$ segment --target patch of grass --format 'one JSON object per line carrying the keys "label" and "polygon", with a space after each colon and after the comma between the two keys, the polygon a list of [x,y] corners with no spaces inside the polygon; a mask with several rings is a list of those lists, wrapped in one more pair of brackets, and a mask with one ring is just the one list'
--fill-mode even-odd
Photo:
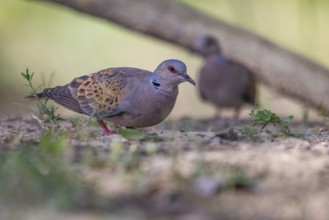
{"label": "patch of grass", "polygon": [[[27,86],[32,90],[30,95],[34,97],[37,101],[37,105],[40,113],[47,116],[51,125],[50,127],[58,126],[59,121],[62,120],[61,115],[56,113],[57,108],[52,105],[49,105],[48,103],[49,99],[42,99],[38,97],[38,90],[40,87],[41,86],[35,87],[32,82],[33,80],[34,72],[30,73],[28,68],[27,70],[26,68],[25,72],[21,72],[22,77],[29,83],[25,86]],[[43,124],[47,124],[49,123],[45,123]]]}
{"label": "patch of grass", "polygon": [[[220,190],[226,190],[230,191],[235,190],[248,190],[255,186],[259,182],[266,178],[266,172],[260,172],[254,175],[248,174],[243,168],[235,166],[224,164],[220,164],[206,161],[201,159],[201,160],[197,161],[196,167],[192,173],[189,177],[185,178],[185,186],[191,184],[188,182],[198,179],[203,178],[211,180],[211,179],[215,180],[217,179],[220,186]],[[180,177],[180,181],[181,183],[184,178]]]}
{"label": "patch of grass", "polygon": [[47,132],[41,136],[40,143],[20,144],[16,151],[0,151],[0,203],[6,207],[18,207],[22,208],[46,206],[51,205],[55,207],[67,209],[72,209],[90,206],[98,200],[98,196],[95,189],[92,184],[88,183],[83,180],[79,171],[72,166],[70,158],[65,155],[64,150],[67,146],[66,136],[61,134],[57,135],[52,132]]}
{"label": "patch of grass", "polygon": [[242,133],[241,134],[249,138],[254,139],[255,137],[259,132],[256,127],[252,126],[244,126],[242,127],[238,130]]}
{"label": "patch of grass", "polygon": [[144,158],[142,154],[137,149],[137,145],[133,143],[127,144],[127,142],[121,138],[113,138],[109,143],[109,152],[100,151],[92,147],[85,149],[85,151],[91,150],[89,152],[85,152],[83,160],[80,162],[90,168],[98,171],[105,170],[115,176],[119,176],[128,178],[135,181],[141,172],[141,163]]}
{"label": "patch of grass", "polygon": [[178,163],[174,163],[174,167],[172,172],[174,173],[173,178],[174,176],[173,182],[177,182],[180,190],[184,191],[192,186],[198,185],[199,190],[203,191],[207,195],[217,193],[221,191],[248,190],[254,187],[267,176],[265,170],[252,175],[247,172],[244,168],[234,165],[220,163],[215,161],[211,161],[207,160],[203,150],[201,150],[191,173],[187,175],[182,175],[179,171]]}
{"label": "patch of grass", "polygon": [[243,189],[249,189],[255,186],[258,182],[262,180],[266,177],[266,173],[265,172],[261,172],[254,176],[251,176],[246,173],[246,171],[240,168],[234,167],[230,167],[228,171],[229,171],[224,186],[224,188],[228,190]]}

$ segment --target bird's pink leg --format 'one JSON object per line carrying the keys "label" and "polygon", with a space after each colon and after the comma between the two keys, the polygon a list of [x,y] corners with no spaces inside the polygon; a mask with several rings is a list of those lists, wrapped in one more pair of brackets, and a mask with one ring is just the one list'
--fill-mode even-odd
{"label": "bird's pink leg", "polygon": [[97,120],[98,123],[105,133],[106,135],[110,135],[114,133],[113,131],[112,133],[111,129],[110,131],[104,122],[102,121],[104,120]]}

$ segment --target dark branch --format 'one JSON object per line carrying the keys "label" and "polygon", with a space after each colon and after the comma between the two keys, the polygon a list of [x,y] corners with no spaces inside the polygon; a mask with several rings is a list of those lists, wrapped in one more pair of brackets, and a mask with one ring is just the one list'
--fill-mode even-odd
{"label": "dark branch", "polygon": [[42,0],[60,4],[88,14],[103,18],[121,25],[141,33],[150,35],[186,48],[191,49],[194,41],[197,36],[201,34],[210,34],[216,36],[222,43],[225,52],[228,56],[237,60],[245,64],[254,71],[257,77],[274,89],[279,92],[295,98],[316,108],[323,108],[329,112],[329,71],[318,64],[310,60],[291,52],[268,41],[260,36],[209,17],[179,2],[167,0]]}

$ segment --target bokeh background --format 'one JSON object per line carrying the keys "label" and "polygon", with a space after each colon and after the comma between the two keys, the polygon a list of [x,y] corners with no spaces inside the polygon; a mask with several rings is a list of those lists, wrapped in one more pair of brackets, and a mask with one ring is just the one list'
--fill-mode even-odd
{"label": "bokeh background", "polygon": [[[103,68],[125,66],[154,70],[161,61],[170,58],[182,59],[188,65],[188,71],[193,78],[197,78],[197,73],[202,61],[199,57],[191,55],[187,51],[175,46],[156,39],[133,32],[101,19],[96,18],[59,6],[38,1],[16,0],[0,0],[0,114],[20,114],[33,111],[33,104],[27,102],[22,99],[24,95],[29,93],[29,89],[24,86],[25,82],[19,73],[28,68],[35,73],[35,85],[50,85],[65,84],[75,77],[81,75],[95,72]],[[257,33],[286,48],[316,61],[329,68],[329,1],[324,0],[185,0],[183,2],[192,6],[212,16]],[[170,117],[175,118],[183,116],[202,117],[211,117],[214,111],[212,107],[200,101],[198,95],[197,90],[187,83],[180,86],[180,94],[175,108]],[[305,107],[268,89],[264,85],[260,85],[260,103],[265,107],[282,115],[293,114],[297,119],[302,117]],[[315,111],[311,111],[311,118],[316,119],[319,114]],[[243,111],[243,117],[247,117],[250,108]],[[61,109],[65,115],[69,113]]]}

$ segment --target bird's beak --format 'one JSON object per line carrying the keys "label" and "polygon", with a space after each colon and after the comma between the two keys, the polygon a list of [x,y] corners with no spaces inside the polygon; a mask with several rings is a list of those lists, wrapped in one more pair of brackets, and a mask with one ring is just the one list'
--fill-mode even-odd
{"label": "bird's beak", "polygon": [[185,81],[189,82],[193,85],[195,86],[196,84],[194,80],[188,75],[185,76]]}

